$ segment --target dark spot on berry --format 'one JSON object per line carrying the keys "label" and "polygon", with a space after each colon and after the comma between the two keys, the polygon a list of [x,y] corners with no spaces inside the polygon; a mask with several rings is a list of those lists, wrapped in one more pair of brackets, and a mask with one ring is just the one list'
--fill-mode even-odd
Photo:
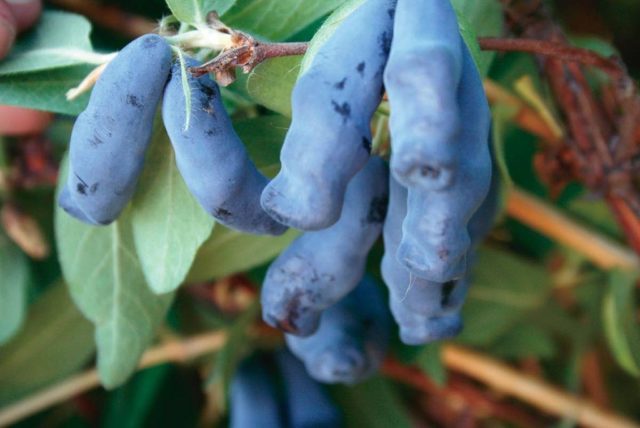
{"label": "dark spot on berry", "polygon": [[279,329],[285,332],[295,334],[300,333],[301,326],[299,324],[300,320],[309,310],[306,306],[308,305],[307,301],[315,301],[309,291],[303,290],[296,290],[284,296],[286,303],[281,317],[275,317],[276,324]]}
{"label": "dark spot on berry", "polygon": [[386,217],[388,206],[388,195],[383,195],[385,196],[376,197],[371,200],[367,217],[367,222],[375,224],[378,223],[383,223]]}
{"label": "dark spot on berry", "polygon": [[349,103],[345,102],[341,104],[337,103],[337,102],[332,100],[332,105],[334,109],[335,112],[342,116],[343,120],[345,123],[350,119],[351,115],[351,108]]}
{"label": "dark spot on berry", "polygon": [[87,183],[80,177],[76,174],[75,175],[78,180],[80,182],[76,184],[76,192],[82,195],[86,195],[87,194],[87,190],[89,187]]}
{"label": "dark spot on berry", "polygon": [[334,86],[335,88],[339,90],[343,90],[344,89],[348,78],[346,76],[344,79],[339,82],[335,83]]}
{"label": "dark spot on berry", "polygon": [[78,193],[82,195],[86,195],[87,191],[87,185],[83,183],[77,183],[76,189]]}
{"label": "dark spot on berry", "polygon": [[103,144],[104,144],[104,142],[99,136],[94,134],[89,140],[90,145],[93,147],[97,147]]}
{"label": "dark spot on berry", "polygon": [[364,77],[364,72],[366,67],[366,63],[364,61],[360,63],[359,63],[356,68],[357,72],[363,77]]}
{"label": "dark spot on berry", "polygon": [[156,46],[160,39],[158,36],[150,36],[145,38],[143,42],[143,48],[148,49],[148,48],[152,48]]}
{"label": "dark spot on berry", "polygon": [[455,281],[450,281],[442,285],[441,307],[446,308],[450,303],[450,299],[453,291],[455,287],[456,283]]}
{"label": "dark spot on berry", "polygon": [[440,168],[429,165],[428,165],[421,167],[420,172],[421,176],[427,178],[438,179],[443,171]]}
{"label": "dark spot on berry", "polygon": [[203,84],[201,85],[200,86],[200,90],[208,99],[215,98],[216,96],[216,92],[213,87]]}
{"label": "dark spot on berry", "polygon": [[137,96],[130,94],[128,94],[126,98],[126,103],[136,108],[141,109],[143,108],[143,105],[141,101]]}
{"label": "dark spot on berry", "polygon": [[449,250],[445,249],[440,249],[438,252],[438,256],[440,259],[441,260],[445,261],[449,258],[450,252]]}
{"label": "dark spot on berry", "polygon": [[395,16],[395,9],[391,8],[387,10],[387,12],[390,18],[393,20]]}
{"label": "dark spot on berry", "polygon": [[388,56],[391,49],[391,45],[392,41],[391,35],[386,31],[384,31],[378,38],[378,42],[381,56],[386,57]]}
{"label": "dark spot on berry", "polygon": [[215,101],[217,94],[215,90],[211,87],[203,84],[204,85],[200,85],[200,89],[204,96],[200,98],[201,109],[207,113],[215,117]]}
{"label": "dark spot on berry", "polygon": [[372,149],[372,143],[370,139],[364,136],[362,138],[362,147],[369,153],[371,153]]}
{"label": "dark spot on berry", "polygon": [[229,211],[223,208],[218,208],[214,210],[213,215],[218,219],[224,221],[232,217],[232,213]]}
{"label": "dark spot on berry", "polygon": [[[321,277],[322,280],[327,283],[331,283],[335,281],[335,276],[330,274],[322,274]],[[315,297],[311,300],[315,302],[315,300],[316,296],[312,296]]]}
{"label": "dark spot on berry", "polygon": [[210,129],[209,129],[205,132],[207,136],[212,137],[214,137],[221,134],[221,129],[219,128],[212,128]]}

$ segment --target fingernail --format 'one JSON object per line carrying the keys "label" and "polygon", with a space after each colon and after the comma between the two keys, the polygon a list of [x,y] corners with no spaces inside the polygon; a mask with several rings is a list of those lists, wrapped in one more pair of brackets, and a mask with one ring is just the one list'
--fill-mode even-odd
{"label": "fingernail", "polygon": [[41,13],[42,9],[42,5],[41,0],[5,0],[9,6],[11,11],[15,17],[18,32],[24,31],[34,25]]}
{"label": "fingernail", "polygon": [[8,5],[2,0],[0,0],[0,59],[4,58],[7,55],[11,48],[15,39],[16,33],[16,24],[15,19]]}

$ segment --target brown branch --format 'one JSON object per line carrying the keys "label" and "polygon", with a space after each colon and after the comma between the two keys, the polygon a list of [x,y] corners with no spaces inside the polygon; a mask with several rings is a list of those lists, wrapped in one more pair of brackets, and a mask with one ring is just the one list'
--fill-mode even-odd
{"label": "brown branch", "polygon": [[488,99],[491,104],[504,103],[515,110],[515,115],[514,120],[516,124],[525,130],[535,135],[554,146],[561,142],[561,136],[552,130],[545,120],[541,118],[537,112],[522,101],[495,82],[489,79],[485,79],[484,84],[485,91]]}
{"label": "brown branch", "polygon": [[[56,404],[60,404],[73,397],[99,386],[100,382],[97,370],[93,369],[73,376],[24,399],[0,409],[0,426],[7,426]],[[226,335],[223,331],[204,334],[180,341],[170,342],[157,346],[144,353],[139,364],[140,369],[149,367],[168,362],[183,363],[218,350],[226,343]]]}
{"label": "brown branch", "polygon": [[514,218],[545,235],[583,255],[596,265],[604,269],[620,268],[632,270],[640,268],[640,260],[636,254],[608,238],[581,226],[550,205],[545,203],[536,197],[514,187],[509,193],[507,203],[507,213]]}
{"label": "brown branch", "polygon": [[573,420],[582,425],[589,427],[630,428],[640,426],[626,418],[608,411],[585,399],[571,395],[539,379],[525,375],[499,361],[457,345],[446,345],[443,350],[443,359],[446,366],[451,370],[464,374],[497,390],[526,402],[552,415]]}
{"label": "brown branch", "polygon": [[[422,392],[426,396],[431,398],[441,396],[440,400],[451,407],[458,408],[461,400],[473,411],[475,417],[481,418],[496,417],[520,427],[532,427],[541,426],[541,423],[520,409],[510,404],[501,402],[491,397],[477,387],[457,376],[452,376],[447,385],[441,387],[437,385],[430,379],[419,368],[405,365],[389,357],[384,362],[381,370],[387,377],[410,386]],[[444,424],[451,425],[443,421],[439,421]],[[440,416],[435,413],[435,417]]]}
{"label": "brown branch", "polygon": [[[582,425],[589,427],[631,428],[639,428],[637,424],[626,418],[608,411],[588,400],[567,393],[535,377],[526,375],[499,361],[487,356],[458,345],[448,344],[443,347],[443,361],[448,369],[460,373],[489,386],[502,393],[513,397],[557,417],[573,420]],[[410,385],[428,394],[432,394],[439,389],[418,369],[401,365],[391,360],[387,360],[383,367],[383,372],[388,376],[396,380]]]}
{"label": "brown branch", "polygon": [[581,371],[583,382],[586,392],[593,401],[603,408],[609,408],[611,401],[607,390],[605,376],[603,372],[603,368],[598,354],[596,350],[591,350],[584,354],[582,358],[582,362]]}
{"label": "brown branch", "polygon": [[570,46],[565,43],[544,40],[519,38],[515,39],[501,38],[490,38],[486,37],[477,39],[482,50],[510,52],[525,52],[548,57],[560,60],[564,62],[575,62],[586,65],[591,65],[597,67],[618,78],[624,75],[625,71],[618,61],[610,58],[606,58],[591,50]]}
{"label": "brown branch", "polygon": [[235,43],[240,45],[222,53],[212,60],[198,67],[190,67],[189,72],[196,77],[209,73],[218,74],[227,72],[229,68],[242,67],[245,72],[249,72],[262,62],[268,59],[278,57],[305,55],[309,44],[305,42],[281,43],[268,43],[258,42],[251,38],[247,36],[241,41]]}

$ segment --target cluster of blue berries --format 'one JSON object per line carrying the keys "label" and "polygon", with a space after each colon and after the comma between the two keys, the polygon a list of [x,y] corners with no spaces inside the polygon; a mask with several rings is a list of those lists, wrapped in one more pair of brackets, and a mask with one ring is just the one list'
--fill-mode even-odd
{"label": "cluster of blue berries", "polygon": [[[468,269],[476,247],[492,226],[498,199],[498,180],[492,173],[490,146],[490,112],[477,68],[460,34],[454,9],[448,0],[365,0],[318,50],[309,68],[298,80],[292,95],[293,117],[281,154],[281,172],[270,182],[252,164],[223,107],[218,86],[208,77],[185,76],[192,92],[190,125],[187,129],[182,70],[178,63],[171,64],[171,49],[161,36],[147,35],[132,42],[107,67],[93,91],[88,108],[78,117],[71,139],[69,176],[58,202],[70,215],[96,226],[114,221],[132,196],[150,138],[153,119],[161,99],[164,124],[176,154],[176,163],[190,191],[205,209],[222,224],[243,232],[278,235],[290,227],[306,231],[270,265],[260,294],[265,322],[286,332],[286,343],[315,379],[329,383],[356,383],[378,369],[389,341],[392,315],[399,326],[402,342],[415,345],[455,336],[462,327],[460,311],[469,284]],[[389,163],[372,152],[371,120],[386,91],[391,108],[390,129],[393,149]],[[381,273],[389,291],[389,305],[372,279],[364,277],[367,255],[382,233],[385,247]],[[187,66],[199,65],[189,58]],[[240,402],[248,397],[238,392]]]}
{"label": "cluster of blue berries", "polygon": [[272,355],[256,355],[241,363],[233,378],[230,389],[230,428],[281,428],[285,427],[294,428],[330,427],[335,428],[342,426],[342,415],[321,385],[309,377],[301,363],[285,350]]}

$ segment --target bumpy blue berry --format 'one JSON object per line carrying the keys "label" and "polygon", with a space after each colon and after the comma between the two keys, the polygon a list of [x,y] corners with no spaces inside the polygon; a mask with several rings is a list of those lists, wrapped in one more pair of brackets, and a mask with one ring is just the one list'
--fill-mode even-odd
{"label": "bumpy blue berry", "polygon": [[[467,267],[466,255],[472,243],[467,229],[468,223],[486,196],[489,189],[492,171],[491,157],[489,149],[490,113],[480,77],[468,49],[463,45],[463,61],[462,76],[458,90],[458,112],[464,120],[458,132],[450,141],[440,142],[430,148],[430,152],[448,152],[447,185],[440,188],[423,187],[420,182],[411,184],[408,189],[408,211],[403,227],[403,238],[398,250],[398,258],[415,275],[435,282],[445,282],[460,278],[465,274]],[[439,169],[432,169],[434,176],[445,172]],[[402,156],[394,146],[394,156]],[[421,140],[416,140],[415,145],[420,146]]]}
{"label": "bumpy blue berry", "polygon": [[269,366],[255,358],[242,362],[236,372],[230,386],[230,428],[253,428],[257,427],[272,428],[280,428],[284,426],[284,420],[277,397],[277,390],[275,384],[269,375]]}
{"label": "bumpy blue berry", "polygon": [[282,170],[262,193],[262,205],[271,216],[280,222],[303,230],[319,230],[334,224],[340,217],[345,191],[350,180],[366,163],[371,151],[371,118],[381,100],[383,84],[382,79],[392,38],[395,0],[366,0],[342,22],[335,32],[318,51],[310,67],[299,79],[294,89],[292,98],[293,120],[281,153]]}
{"label": "bumpy blue berry", "polygon": [[[250,159],[242,142],[234,130],[231,121],[224,108],[218,85],[207,75],[201,78],[187,77],[191,91],[191,101],[190,124],[187,129],[186,102],[182,84],[182,71],[177,61],[172,68],[171,78],[165,89],[163,104],[163,120],[175,152],[177,166],[189,189],[206,211],[224,225],[240,231],[258,234],[281,234],[287,229],[267,215],[260,206],[260,195],[268,181],[257,169]],[[188,66],[200,65],[195,60],[188,60]]]}
{"label": "bumpy blue berry", "polygon": [[323,313],[319,329],[312,335],[304,338],[286,334],[286,342],[291,352],[303,361],[307,370],[312,377],[320,382],[353,384],[364,380],[377,371],[385,355],[390,333],[391,318],[382,293],[371,278],[365,277],[350,294]]}
{"label": "bumpy blue berry", "polygon": [[367,254],[380,234],[385,216],[388,200],[388,171],[385,163],[380,157],[372,157],[367,164],[350,183],[346,193],[344,207],[339,221],[329,228],[319,231],[305,233],[291,244],[271,265],[266,276],[261,295],[264,321],[286,332],[302,336],[311,335],[318,327],[321,313],[354,289],[363,276]]}
{"label": "bumpy blue berry", "polygon": [[131,198],[143,165],[146,150],[150,141],[155,113],[170,71],[171,49],[161,36],[149,34],[136,39],[124,48],[108,65],[93,89],[88,106],[78,117],[73,128],[70,145],[70,172],[67,183],[68,193],[64,193],[63,207],[69,208],[68,212],[83,221],[94,224],[107,224],[115,220]]}
{"label": "bumpy blue berry", "polygon": [[286,405],[287,426],[294,428],[340,427],[342,417],[336,405],[331,401],[321,385],[309,377],[303,365],[290,353],[283,351],[276,354],[276,362],[281,373],[284,385]]}

